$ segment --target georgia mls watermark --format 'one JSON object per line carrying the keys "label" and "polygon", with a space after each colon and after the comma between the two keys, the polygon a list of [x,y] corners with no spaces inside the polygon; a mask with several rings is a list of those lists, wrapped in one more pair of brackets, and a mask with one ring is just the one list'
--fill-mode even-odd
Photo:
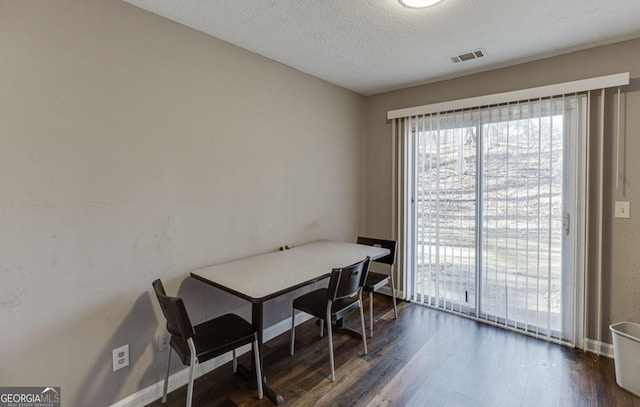
{"label": "georgia mls watermark", "polygon": [[0,407],[61,407],[60,387],[0,387]]}

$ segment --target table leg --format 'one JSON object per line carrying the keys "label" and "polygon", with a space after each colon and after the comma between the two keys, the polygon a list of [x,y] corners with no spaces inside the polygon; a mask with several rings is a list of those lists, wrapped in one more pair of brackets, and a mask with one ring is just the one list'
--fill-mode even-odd
{"label": "table leg", "polygon": [[361,332],[351,328],[345,326],[344,324],[344,320],[343,319],[339,319],[335,321],[335,332],[340,333],[345,333],[350,335],[358,339],[362,339],[362,334]]}
{"label": "table leg", "polygon": [[[258,341],[259,358],[262,369],[262,376],[264,393],[274,404],[279,405],[284,402],[284,398],[272,388],[268,385],[266,377],[263,353],[263,331],[264,327],[263,318],[263,302],[252,303],[252,323],[257,333]],[[252,367],[253,377],[255,377],[255,366],[252,361]]]}

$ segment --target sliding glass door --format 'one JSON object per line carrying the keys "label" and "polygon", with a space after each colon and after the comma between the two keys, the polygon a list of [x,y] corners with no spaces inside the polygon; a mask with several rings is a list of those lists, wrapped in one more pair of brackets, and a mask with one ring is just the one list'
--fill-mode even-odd
{"label": "sliding glass door", "polygon": [[483,319],[496,324],[563,341],[572,340],[575,298],[574,247],[571,223],[577,207],[575,198],[579,193],[580,132],[584,132],[582,96],[512,104],[482,109],[413,118],[405,126],[412,134],[413,169],[411,198],[414,206],[414,252],[413,299],[418,302]]}

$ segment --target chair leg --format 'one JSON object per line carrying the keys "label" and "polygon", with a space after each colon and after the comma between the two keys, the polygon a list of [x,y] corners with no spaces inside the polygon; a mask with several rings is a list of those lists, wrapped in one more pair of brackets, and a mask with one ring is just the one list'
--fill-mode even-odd
{"label": "chair leg", "polygon": [[394,310],[394,314],[396,320],[398,317],[396,301],[395,287],[393,275],[393,269],[390,274],[391,289],[392,295],[393,304]]}
{"label": "chair leg", "polygon": [[359,308],[361,320],[362,336],[364,352],[365,355],[368,354],[367,346],[366,341],[366,333],[363,308],[362,296],[362,292],[360,292],[358,302],[359,300]]}
{"label": "chair leg", "polygon": [[370,336],[372,339],[373,335],[373,327],[374,323],[373,308],[373,291],[371,291],[369,295],[369,300],[370,300],[369,304],[370,318]]}
{"label": "chair leg", "polygon": [[324,320],[322,319],[320,319],[320,336],[321,338],[324,337]]}
{"label": "chair leg", "polygon": [[171,358],[172,349],[170,347],[168,350],[168,359],[166,375],[163,388],[162,404],[165,404],[166,402],[168,386],[169,374],[170,374]]}
{"label": "chair leg", "polygon": [[196,352],[195,346],[192,337],[187,340],[188,345],[189,345],[191,357],[190,358],[190,362],[189,377],[187,395],[187,402],[186,407],[191,407],[192,403],[193,389],[193,376],[195,365],[197,362],[197,357],[195,356]]}
{"label": "chair leg", "polygon": [[262,374],[260,362],[260,358],[259,354],[257,338],[253,342],[254,355],[256,370],[256,377],[258,389],[258,398],[261,399],[263,398],[263,389]]}
{"label": "chair leg", "polygon": [[294,355],[294,351],[295,331],[295,308],[292,308],[292,316],[291,329],[290,348],[290,355],[292,356]]}
{"label": "chair leg", "polygon": [[233,372],[236,373],[237,371],[237,358],[236,351],[234,348],[232,351],[232,360]]}
{"label": "chair leg", "polygon": [[331,315],[331,301],[329,301],[329,305],[327,309],[327,314],[326,318],[327,326],[327,330],[329,341],[329,349],[330,363],[331,373],[330,380],[335,383],[335,370],[334,361],[333,342],[332,338]]}

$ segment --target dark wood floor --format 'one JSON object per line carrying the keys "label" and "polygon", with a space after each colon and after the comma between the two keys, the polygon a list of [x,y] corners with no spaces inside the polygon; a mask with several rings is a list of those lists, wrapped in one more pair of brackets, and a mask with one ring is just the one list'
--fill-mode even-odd
{"label": "dark wood floor", "polygon": [[[510,332],[460,317],[409,303],[399,304],[399,320],[394,320],[389,297],[377,295],[374,305],[376,322],[374,339],[368,339],[369,353],[363,356],[360,341],[345,335],[335,335],[336,383],[329,382],[328,340],[319,338],[319,330],[314,321],[307,321],[296,329],[296,355],[289,357],[289,337],[286,333],[265,344],[265,365],[269,383],[285,396],[285,406],[557,406],[640,406],[640,398],[616,386],[613,360]],[[248,388],[242,379],[232,373],[230,363],[196,380],[193,406],[274,406],[268,399],[257,400],[257,390]],[[184,406],[187,391],[185,386],[169,394],[166,406]],[[356,327],[359,319],[356,313],[347,320],[347,325]],[[155,407],[162,406],[159,400],[149,405]],[[248,364],[248,353],[240,359]]]}

